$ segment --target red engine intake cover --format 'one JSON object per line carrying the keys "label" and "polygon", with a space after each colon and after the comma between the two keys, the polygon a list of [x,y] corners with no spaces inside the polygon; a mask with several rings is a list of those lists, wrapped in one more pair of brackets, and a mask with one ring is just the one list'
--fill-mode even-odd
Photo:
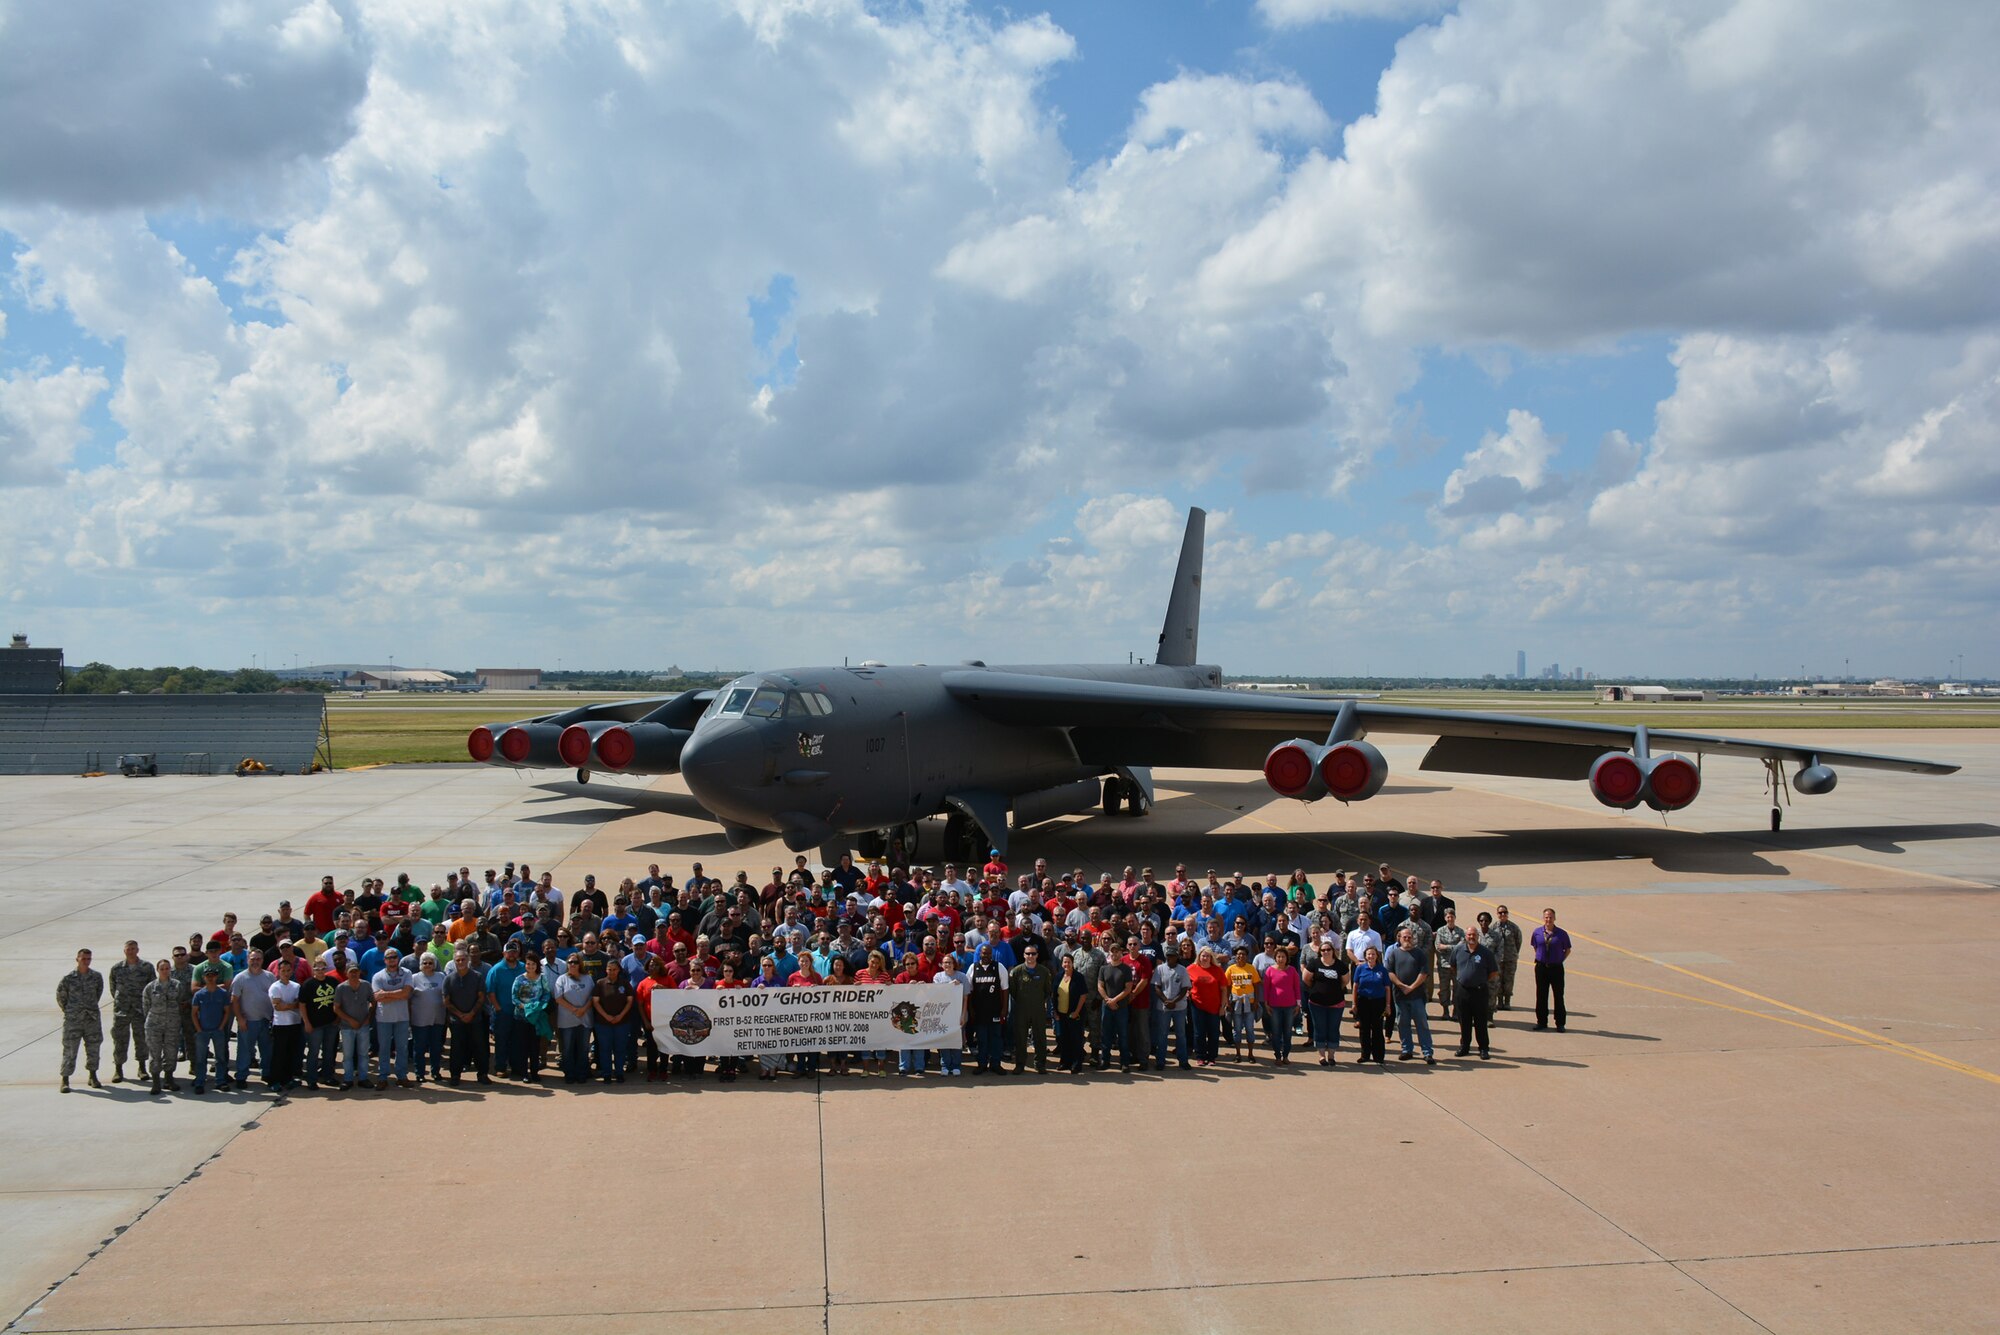
{"label": "red engine intake cover", "polygon": [[524,761],[529,753],[530,741],[528,734],[522,728],[514,727],[505,730],[498,739],[498,748],[502,756],[509,762],[518,764]]}
{"label": "red engine intake cover", "polygon": [[580,725],[569,725],[559,736],[557,748],[558,754],[566,765],[576,768],[586,767],[590,757],[591,739],[587,731]]}
{"label": "red engine intake cover", "polygon": [[490,760],[495,750],[494,738],[490,729],[482,726],[474,729],[468,736],[467,745],[469,754],[473,760],[484,763]]}
{"label": "red engine intake cover", "polygon": [[1315,768],[1313,757],[1299,743],[1286,743],[1274,748],[1264,763],[1264,776],[1269,787],[1282,796],[1296,798],[1305,793],[1312,785]]}
{"label": "red engine intake cover", "polygon": [[631,763],[635,755],[636,747],[630,733],[622,727],[613,727],[600,734],[596,740],[594,750],[600,764],[609,769],[622,770]]}
{"label": "red engine intake cover", "polygon": [[1675,755],[1661,758],[1655,761],[1649,774],[1650,800],[1653,806],[1664,811],[1674,811],[1686,807],[1698,796],[1701,784],[1699,771],[1694,763],[1683,757]]}
{"label": "red engine intake cover", "polygon": [[1320,760],[1320,775],[1330,794],[1342,802],[1360,801],[1371,797],[1381,789],[1387,777],[1387,763],[1375,747],[1364,741],[1350,741],[1338,744],[1327,751]]}
{"label": "red engine intake cover", "polygon": [[1636,758],[1626,752],[1612,752],[1601,756],[1592,767],[1589,781],[1593,794],[1601,803],[1615,808],[1626,809],[1636,806],[1645,789],[1646,775]]}

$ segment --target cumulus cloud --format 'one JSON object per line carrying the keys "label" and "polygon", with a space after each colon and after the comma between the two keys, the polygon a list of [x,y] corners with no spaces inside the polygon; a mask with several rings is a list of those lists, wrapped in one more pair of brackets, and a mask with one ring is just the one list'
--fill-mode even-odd
{"label": "cumulus cloud", "polygon": [[1717,0],[1692,5],[1602,4],[1586,10],[1470,0],[1458,12],[1405,38],[1380,84],[1376,109],[1346,129],[1341,156],[1313,158],[1288,181],[1285,201],[1206,262],[1201,281],[1217,302],[1248,303],[1297,286],[1357,290],[1370,327],[1389,334],[1454,342],[1510,340],[1533,345],[1580,345],[1635,329],[1804,330],[1867,318],[1900,327],[1937,329],[2000,315],[2000,157],[2000,96],[1988,71],[2000,38],[2000,11],[1977,2],[1918,9]]}
{"label": "cumulus cloud", "polygon": [[321,0],[214,0],[168,5],[105,6],[54,0],[17,0],[0,12],[0,149],[0,201],[98,208],[171,202],[224,186],[249,184],[259,173],[332,150],[345,139],[367,82],[368,56],[352,4]]}
{"label": "cumulus cloud", "polygon": [[[112,608],[127,631],[186,646],[193,607],[207,635],[316,637],[318,656],[502,657],[639,662],[653,651],[730,665],[836,650],[933,657],[941,644],[1005,661],[1149,650],[1188,499],[1212,505],[1206,610],[1212,657],[1283,671],[1389,669],[1392,639],[1414,665],[1459,668],[1469,639],[1642,620],[1620,643],[1672,650],[1676,629],[1723,618],[1744,640],[1925,597],[1957,619],[1992,625],[1996,393],[1995,18],[1862,7],[1809,13],[1774,0],[1565,11],[1474,1],[1402,41],[1371,113],[1339,134],[1311,86],[1281,71],[1182,70],[1135,97],[1122,143],[1097,160],[1072,160],[1046,83],[1079,49],[1049,19],[990,20],[957,5],[881,9],[850,0],[547,7],[246,2],[147,12],[116,34],[88,7],[15,5],[0,36],[0,109],[20,109],[0,147],[0,213],[14,314],[0,367],[0,473],[17,518],[0,536],[9,599],[89,630]],[[1670,348],[1671,393],[1570,441],[1553,406],[1525,390],[1479,440],[1431,444],[1421,400],[1431,345],[1473,350],[1502,382],[1557,348],[1595,353],[1635,334]],[[150,207],[185,199],[249,234],[226,263],[180,251]],[[1264,0],[1274,27],[1417,5]],[[50,60],[105,44],[103,77],[49,88]],[[74,329],[53,356],[23,346],[23,325]],[[1797,598],[1805,577],[1833,567],[1843,586]],[[84,448],[100,402],[113,438]]]}
{"label": "cumulus cloud", "polygon": [[1257,0],[1257,9],[1266,21],[1280,28],[1303,26],[1336,19],[1355,18],[1409,18],[1433,15],[1449,8],[1452,0]]}
{"label": "cumulus cloud", "polygon": [[0,379],[0,488],[57,482],[90,432],[81,419],[86,409],[107,390],[109,383],[101,369],[70,366],[43,375],[19,369]]}
{"label": "cumulus cloud", "polygon": [[1558,451],[1539,418],[1525,410],[1510,410],[1505,433],[1486,433],[1481,442],[1445,480],[1439,508],[1443,514],[1454,517],[1505,513],[1539,502],[1561,488],[1561,482],[1551,474],[1550,466]]}

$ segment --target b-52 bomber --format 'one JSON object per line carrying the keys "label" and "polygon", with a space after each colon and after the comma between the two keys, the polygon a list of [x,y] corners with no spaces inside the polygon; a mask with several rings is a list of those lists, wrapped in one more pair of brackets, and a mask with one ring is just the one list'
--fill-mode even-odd
{"label": "b-52 bomber", "polygon": [[1221,668],[1196,661],[1205,512],[1193,508],[1189,517],[1154,662],[1125,665],[884,665],[793,668],[749,674],[717,689],[591,705],[476,729],[467,741],[473,759],[497,765],[622,775],[682,774],[692,795],[738,848],[777,834],[794,852],[817,848],[829,864],[852,846],[867,856],[915,856],[920,820],[943,814],[947,858],[1007,849],[1012,833],[1090,808],[1139,817],[1152,807],[1157,767],[1257,770],[1274,793],[1301,801],[1362,802],[1382,791],[1389,767],[1370,734],[1415,734],[1436,737],[1420,765],[1423,770],[1581,781],[1609,808],[1678,811],[1698,798],[1702,756],[1742,756],[1764,762],[1775,800],[1789,766],[1791,787],[1804,796],[1832,791],[1839,767],[1944,775],[1958,767],[1921,760],[1725,736],[1223,688]]}

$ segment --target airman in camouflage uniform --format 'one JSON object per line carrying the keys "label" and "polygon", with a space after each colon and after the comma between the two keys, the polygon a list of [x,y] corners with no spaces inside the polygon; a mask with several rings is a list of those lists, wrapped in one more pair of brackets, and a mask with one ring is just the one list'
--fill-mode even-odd
{"label": "airman in camouflage uniform", "polygon": [[1435,955],[1433,970],[1436,980],[1441,1018],[1451,1019],[1455,988],[1455,967],[1453,957],[1455,951],[1466,939],[1465,930],[1457,925],[1454,910],[1446,910],[1444,924],[1433,933],[1432,939]]}
{"label": "airman in camouflage uniform", "polygon": [[171,975],[179,986],[182,1001],[177,1060],[186,1060],[192,1069],[194,1046],[194,1020],[188,1001],[196,985],[194,977],[196,954],[182,947],[175,947]]}
{"label": "airman in camouflage uniform", "polygon": [[1350,879],[1346,885],[1343,893],[1337,895],[1333,898],[1331,906],[1337,927],[1343,941],[1348,933],[1354,930],[1358,919],[1359,901],[1355,886]]}
{"label": "airman in camouflage uniform", "polygon": [[84,1047],[89,1087],[103,1088],[97,1074],[102,1043],[101,999],[105,989],[104,978],[91,967],[92,952],[83,948],[77,952],[75,969],[63,976],[56,989],[56,1000],[63,1014],[61,1092],[70,1092],[69,1078],[75,1069],[79,1043]]}
{"label": "airman in camouflage uniform", "polygon": [[155,979],[143,988],[141,1005],[152,1092],[158,1094],[163,1087],[177,1093],[180,1087],[171,1075],[179,1053],[182,1020],[189,1007],[187,986],[176,978],[168,961],[160,960],[155,967]]}
{"label": "airman in camouflage uniform", "polygon": [[[1497,964],[1500,957],[1501,939],[1495,928],[1492,914],[1482,911],[1476,917],[1476,933]],[[1494,979],[1487,985],[1489,1017],[1495,1012],[1499,990],[1497,971]]]}
{"label": "airman in camouflage uniform", "polygon": [[136,940],[128,940],[124,947],[124,957],[109,969],[108,980],[112,1003],[113,1083],[121,1083],[129,1045],[134,1048],[139,1076],[148,1072],[148,1036],[144,1022],[143,993],[156,976],[154,966],[142,960]]}
{"label": "airman in camouflage uniform", "polygon": [[1523,935],[1520,928],[1511,919],[1506,905],[1500,905],[1494,931],[1499,943],[1494,955],[1500,966],[1499,978],[1494,991],[1494,1010],[1511,1009],[1511,1000],[1519,957],[1523,946]]}

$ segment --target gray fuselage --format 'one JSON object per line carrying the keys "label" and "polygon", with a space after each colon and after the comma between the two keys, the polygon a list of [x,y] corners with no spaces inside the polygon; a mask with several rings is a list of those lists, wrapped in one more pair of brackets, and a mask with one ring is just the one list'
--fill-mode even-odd
{"label": "gray fuselage", "polygon": [[[952,795],[975,791],[1011,797],[1099,776],[1104,769],[1080,760],[1066,729],[1021,727],[992,721],[953,698],[942,682],[948,666],[870,666],[791,669],[747,675],[722,688],[696,726],[679,760],[690,790],[706,809],[730,826],[783,833],[794,846],[829,833],[887,829],[942,812]],[[989,671],[1183,688],[1216,686],[1220,671],[1210,665],[998,665]]]}

